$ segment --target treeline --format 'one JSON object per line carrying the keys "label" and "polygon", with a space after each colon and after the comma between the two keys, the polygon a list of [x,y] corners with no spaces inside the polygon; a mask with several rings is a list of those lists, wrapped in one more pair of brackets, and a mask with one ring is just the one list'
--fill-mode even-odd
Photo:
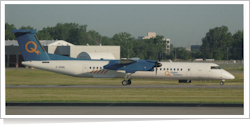
{"label": "treeline", "polygon": [[[175,58],[185,60],[190,60],[199,58],[206,59],[225,60],[231,60],[229,59],[238,60],[242,60],[244,56],[243,55],[243,31],[238,30],[235,34],[231,34],[228,30],[228,26],[222,26],[220,27],[216,27],[212,29],[209,29],[209,30],[201,40],[202,44],[198,52],[196,54],[192,51],[186,51],[185,48],[181,47],[173,48],[172,50],[171,57],[175,56]],[[174,55],[175,53],[175,49],[176,51],[176,55]]]}
{"label": "treeline", "polygon": [[243,59],[243,31],[238,31],[234,34],[233,35],[228,31],[228,27],[224,26],[220,26],[222,27],[217,27],[209,30],[208,34],[207,32],[204,38],[202,38],[202,45],[200,49],[199,56],[204,58],[208,58],[212,59],[213,58],[217,60],[222,60],[235,59],[239,60]]}
{"label": "treeline", "polygon": [[[209,30],[209,31],[202,40],[202,45],[200,51],[196,53],[191,52],[182,47],[174,47],[171,43],[171,50],[170,54],[165,53],[166,51],[166,41],[163,40],[164,36],[157,35],[156,38],[147,39],[141,40],[137,40],[130,34],[126,32],[123,32],[115,34],[110,38],[105,36],[101,36],[97,31],[91,30],[87,31],[87,25],[81,25],[74,23],[59,23],[54,27],[50,27],[44,28],[36,33],[37,37],[41,40],[48,40],[55,39],[64,40],[73,44],[78,45],[87,45],[85,44],[94,45],[120,45],[121,49],[121,58],[125,58],[138,57],[142,59],[160,60],[175,59],[189,60],[197,58],[206,58],[219,60],[236,59],[243,59],[243,31],[239,31],[232,35],[231,34],[226,26],[218,27]],[[13,24],[5,23],[5,39],[8,40],[16,39],[14,35],[11,31],[13,29],[17,29]],[[23,26],[18,29],[32,29],[37,30],[32,27],[28,26]]]}

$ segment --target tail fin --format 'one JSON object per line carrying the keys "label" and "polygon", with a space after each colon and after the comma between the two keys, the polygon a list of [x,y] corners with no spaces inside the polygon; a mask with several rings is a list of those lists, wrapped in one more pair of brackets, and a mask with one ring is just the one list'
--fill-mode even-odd
{"label": "tail fin", "polygon": [[45,50],[41,45],[39,41],[35,35],[38,32],[35,30],[26,30],[22,29],[18,30],[13,28],[12,33],[14,33],[16,37],[22,54],[25,61],[38,60],[50,60],[50,59],[47,52]]}

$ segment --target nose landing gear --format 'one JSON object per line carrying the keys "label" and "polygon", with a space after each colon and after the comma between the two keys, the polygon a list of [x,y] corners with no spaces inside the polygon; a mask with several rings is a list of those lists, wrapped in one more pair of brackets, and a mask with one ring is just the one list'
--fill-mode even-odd
{"label": "nose landing gear", "polygon": [[222,80],[220,83],[221,86],[224,85],[224,81],[226,80]]}

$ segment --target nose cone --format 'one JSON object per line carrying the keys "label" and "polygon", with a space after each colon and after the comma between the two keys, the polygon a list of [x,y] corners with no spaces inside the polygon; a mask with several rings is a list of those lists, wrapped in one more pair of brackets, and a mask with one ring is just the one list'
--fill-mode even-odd
{"label": "nose cone", "polygon": [[235,79],[235,78],[231,73],[227,72],[226,74],[225,72],[225,79]]}

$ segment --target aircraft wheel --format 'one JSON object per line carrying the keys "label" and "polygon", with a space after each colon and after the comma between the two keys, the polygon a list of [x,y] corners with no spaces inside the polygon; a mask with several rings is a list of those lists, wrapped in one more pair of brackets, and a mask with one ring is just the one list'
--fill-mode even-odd
{"label": "aircraft wheel", "polygon": [[221,80],[220,85],[224,85],[224,82],[222,81]]}
{"label": "aircraft wheel", "polygon": [[128,85],[131,85],[132,81],[131,83],[131,80],[128,80]]}
{"label": "aircraft wheel", "polygon": [[122,82],[123,87],[124,85],[125,87],[128,83],[128,81],[124,80]]}

